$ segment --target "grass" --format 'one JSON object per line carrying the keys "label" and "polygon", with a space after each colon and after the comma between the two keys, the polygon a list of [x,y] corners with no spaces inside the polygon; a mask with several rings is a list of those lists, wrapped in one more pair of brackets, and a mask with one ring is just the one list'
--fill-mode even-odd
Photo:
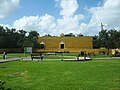
{"label": "grass", "polygon": [[57,60],[52,61],[52,58],[51,61],[44,61],[40,62],[32,61],[17,61],[2,63],[0,63],[0,80],[1,80],[6,82],[5,86],[8,88],[10,88],[13,90],[120,90],[120,60],[100,60],[82,61],[67,61],[61,61]]}

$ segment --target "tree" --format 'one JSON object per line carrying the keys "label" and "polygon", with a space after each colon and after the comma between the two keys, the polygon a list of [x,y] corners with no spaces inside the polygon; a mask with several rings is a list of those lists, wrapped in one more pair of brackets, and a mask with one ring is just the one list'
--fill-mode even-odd
{"label": "tree", "polygon": [[104,47],[108,48],[109,47],[108,40],[109,38],[107,30],[101,30],[99,33],[100,46],[100,47]]}
{"label": "tree", "polygon": [[38,40],[39,33],[38,33],[35,31],[30,31],[27,37],[26,34],[27,32],[23,30],[17,30],[13,28],[12,29],[6,28],[8,27],[5,28],[1,26],[0,27],[0,48],[24,48],[25,46],[29,46],[37,48],[38,46],[39,48],[39,44],[37,42],[37,38]]}
{"label": "tree", "polygon": [[27,32],[23,30],[18,30],[18,36],[19,40],[17,41],[17,45],[19,48],[23,48],[25,46],[23,45],[26,39],[26,34]]}
{"label": "tree", "polygon": [[4,39],[5,34],[5,30],[1,25],[0,27],[0,48],[3,48],[4,46],[5,41],[4,43],[5,40]]}
{"label": "tree", "polygon": [[93,48],[100,48],[100,43],[99,36],[95,35],[93,38]]}
{"label": "tree", "polygon": [[114,29],[108,30],[103,30],[105,29],[101,30],[98,35],[99,36],[94,36],[93,39],[93,47],[95,48],[104,47],[108,49],[108,55],[109,53],[109,49],[119,48],[120,46],[120,31]]}
{"label": "tree", "polygon": [[30,31],[28,37],[38,37],[39,35],[40,34],[36,31]]}
{"label": "tree", "polygon": [[23,46],[21,47],[28,47],[39,48],[40,45],[37,41],[39,35],[40,34],[35,31],[30,31],[28,35],[25,39],[23,43]]}
{"label": "tree", "polygon": [[119,31],[112,29],[108,31],[108,32],[110,39],[111,44],[111,48],[119,48],[120,46],[120,31]]}

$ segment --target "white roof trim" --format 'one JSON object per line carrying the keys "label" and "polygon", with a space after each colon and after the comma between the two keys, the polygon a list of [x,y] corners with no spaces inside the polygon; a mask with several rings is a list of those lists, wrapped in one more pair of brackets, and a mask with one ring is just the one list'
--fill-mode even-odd
{"label": "white roof trim", "polygon": [[63,41],[59,44],[65,44]]}
{"label": "white roof trim", "polygon": [[39,44],[45,44],[43,41]]}

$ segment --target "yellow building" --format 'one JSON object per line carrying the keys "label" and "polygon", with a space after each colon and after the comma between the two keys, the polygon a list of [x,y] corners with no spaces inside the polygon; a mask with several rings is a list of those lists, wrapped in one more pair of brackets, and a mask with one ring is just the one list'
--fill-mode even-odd
{"label": "yellow building", "polygon": [[50,36],[52,37],[48,36],[42,36],[44,37],[39,37],[38,39],[38,43],[40,43],[41,47],[41,49],[37,50],[38,52],[42,51],[45,52],[43,51],[54,52],[61,52],[65,51],[74,52],[80,52],[80,50],[93,49],[93,45],[92,40],[93,42],[93,37],[89,36],[66,36],[68,37],[64,36],[57,37],[55,36]]}

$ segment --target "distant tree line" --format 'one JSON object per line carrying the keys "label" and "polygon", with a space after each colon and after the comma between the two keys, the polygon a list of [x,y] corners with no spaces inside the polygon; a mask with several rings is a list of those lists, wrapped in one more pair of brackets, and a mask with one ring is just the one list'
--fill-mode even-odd
{"label": "distant tree line", "polygon": [[3,48],[22,48],[30,46],[31,47],[38,48],[39,46],[38,42],[37,44],[37,38],[38,40],[39,33],[38,33],[35,31],[31,31],[27,34],[29,35],[25,35],[28,33],[26,31],[22,30],[10,29],[6,27],[5,29],[3,26],[0,26],[0,49]]}
{"label": "distant tree line", "polygon": [[100,31],[99,34],[94,36],[93,39],[93,48],[98,48],[103,47],[109,49],[111,49],[120,48],[120,31],[118,30],[113,29],[109,30],[104,30],[104,29]]}
{"label": "distant tree line", "polygon": [[[28,33],[24,30],[18,30],[11,28],[13,29],[6,28],[8,27],[4,28],[3,26],[0,26],[0,49],[3,48],[22,48],[27,47],[40,48],[40,44],[37,42],[38,36],[39,38],[39,33],[36,31],[31,31],[27,34]],[[103,30],[105,29],[101,30],[98,34],[98,35],[93,36],[93,48],[99,48],[103,47],[109,49],[120,48],[120,31],[114,29],[108,30]],[[64,35],[66,36],[76,36],[72,33],[68,34]],[[82,34],[78,34],[77,36],[83,36]],[[44,35],[47,36],[52,36],[48,34],[49,35]]]}

